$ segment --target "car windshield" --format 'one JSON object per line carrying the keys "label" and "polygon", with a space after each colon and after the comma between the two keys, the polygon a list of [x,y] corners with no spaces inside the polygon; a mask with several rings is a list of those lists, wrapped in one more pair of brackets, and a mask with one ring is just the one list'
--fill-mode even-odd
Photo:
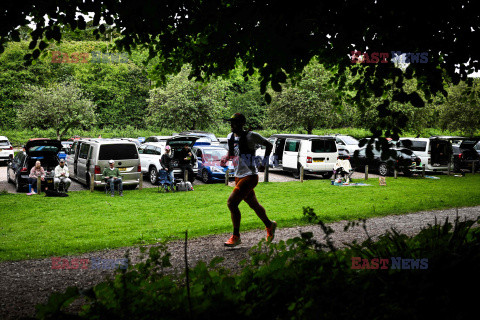
{"label": "car windshield", "polygon": [[101,145],[99,153],[99,160],[111,160],[109,159],[115,160],[134,159],[138,159],[138,155],[137,148],[135,144],[109,144],[105,145]]}
{"label": "car windshield", "polygon": [[360,142],[356,139],[352,137],[348,136],[343,136],[342,138],[344,142],[348,145],[358,145],[359,143]]}
{"label": "car windshield", "polygon": [[36,146],[29,148],[29,152],[51,152],[56,153],[60,150],[57,147],[53,146],[45,146],[41,145],[43,146]]}
{"label": "car windshield", "polygon": [[226,149],[220,150],[220,149],[218,150],[205,150],[204,153],[204,160],[207,161],[220,161],[221,158],[227,155],[228,151]]}
{"label": "car windshield", "polygon": [[409,149],[413,151],[425,151],[426,149],[427,143],[426,141],[402,140],[401,141],[401,145],[404,147]]}
{"label": "car windshield", "polygon": [[5,140],[0,140],[0,146],[9,146],[9,142]]}

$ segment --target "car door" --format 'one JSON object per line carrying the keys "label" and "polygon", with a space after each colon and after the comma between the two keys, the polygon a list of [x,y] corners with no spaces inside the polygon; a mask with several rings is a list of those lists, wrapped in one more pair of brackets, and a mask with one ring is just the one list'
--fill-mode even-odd
{"label": "car door", "polygon": [[87,165],[90,146],[88,143],[82,143],[79,150],[77,162],[77,178],[80,182],[85,183],[86,183],[86,175],[88,170]]}
{"label": "car door", "polygon": [[285,145],[283,153],[283,158],[282,160],[283,164],[283,168],[292,169],[297,169],[298,160],[298,156],[300,147],[300,139],[295,139],[289,138],[285,140]]}

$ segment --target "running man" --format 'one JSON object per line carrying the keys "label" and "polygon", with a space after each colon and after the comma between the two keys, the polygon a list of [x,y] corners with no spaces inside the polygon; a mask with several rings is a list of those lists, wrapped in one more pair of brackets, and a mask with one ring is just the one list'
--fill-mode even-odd
{"label": "running man", "polygon": [[255,150],[257,145],[262,145],[266,146],[265,156],[261,165],[268,165],[268,159],[273,147],[271,143],[259,134],[251,131],[247,131],[243,128],[246,123],[246,119],[244,115],[240,113],[235,113],[231,118],[226,120],[230,122],[232,132],[228,136],[228,144],[229,150],[227,156],[222,158],[222,165],[226,165],[226,160],[231,159],[235,168],[235,179],[236,185],[229,198],[227,204],[231,214],[231,218],[233,226],[233,234],[228,241],[223,244],[229,247],[234,247],[241,243],[239,229],[240,231],[241,214],[238,206],[243,199],[255,212],[265,225],[267,233],[266,241],[271,242],[274,238],[277,223],[268,219],[265,209],[258,201],[255,194],[254,189],[258,182],[258,171],[255,156]]}

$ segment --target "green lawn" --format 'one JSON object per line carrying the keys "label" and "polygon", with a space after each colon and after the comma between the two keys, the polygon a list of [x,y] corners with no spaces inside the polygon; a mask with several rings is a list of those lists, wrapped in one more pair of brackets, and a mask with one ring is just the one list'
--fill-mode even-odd
{"label": "green lawn", "polygon": [[[17,260],[67,255],[144,243],[153,243],[170,235],[180,237],[187,228],[191,237],[217,233],[231,232],[231,223],[226,201],[232,189],[221,184],[196,186],[194,192],[180,192],[172,194],[158,194],[156,188],[140,190],[125,191],[125,196],[112,198],[99,191],[92,193],[87,191],[71,192],[69,198],[48,198],[41,196],[27,196],[23,194],[0,194],[0,260]],[[256,189],[259,200],[265,207],[270,218],[277,221],[280,228],[304,224],[302,207],[309,206],[325,221],[364,218],[432,209],[480,205],[480,174],[465,177],[467,178],[442,176],[440,180],[413,178],[387,178],[387,187],[378,186],[378,178],[367,181],[373,186],[365,187],[332,187],[329,180],[313,180],[302,183],[295,182],[259,184]],[[242,203],[242,231],[263,227],[261,222],[246,204]]]}

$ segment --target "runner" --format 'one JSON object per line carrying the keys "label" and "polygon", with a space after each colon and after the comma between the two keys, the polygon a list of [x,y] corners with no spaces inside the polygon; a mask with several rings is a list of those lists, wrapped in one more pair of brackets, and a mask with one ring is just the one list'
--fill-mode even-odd
{"label": "runner", "polygon": [[263,158],[262,165],[268,165],[268,159],[273,147],[270,142],[257,133],[251,131],[247,131],[243,128],[246,123],[246,119],[244,115],[240,113],[235,113],[231,118],[225,120],[230,122],[232,132],[228,136],[228,141],[229,151],[226,157],[222,157],[222,165],[226,165],[226,160],[231,159],[235,168],[235,181],[236,185],[229,198],[227,204],[230,211],[233,227],[233,234],[228,241],[223,244],[229,247],[234,247],[241,243],[239,230],[240,230],[241,213],[238,207],[243,199],[255,212],[265,225],[267,233],[266,241],[271,242],[274,238],[277,223],[268,219],[265,209],[258,201],[255,194],[254,189],[258,182],[258,171],[255,156],[255,151],[256,145],[262,145],[266,146],[265,157]]}

